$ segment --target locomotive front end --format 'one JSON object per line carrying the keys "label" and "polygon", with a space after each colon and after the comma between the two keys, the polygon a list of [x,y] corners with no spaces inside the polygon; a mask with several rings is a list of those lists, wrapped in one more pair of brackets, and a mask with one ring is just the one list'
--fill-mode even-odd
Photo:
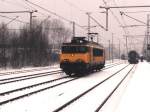
{"label": "locomotive front end", "polygon": [[85,72],[87,68],[89,60],[89,55],[88,50],[89,50],[87,46],[71,45],[66,45],[62,46],[62,52],[60,56],[60,69],[61,67],[63,71],[69,75],[73,73],[76,73]]}

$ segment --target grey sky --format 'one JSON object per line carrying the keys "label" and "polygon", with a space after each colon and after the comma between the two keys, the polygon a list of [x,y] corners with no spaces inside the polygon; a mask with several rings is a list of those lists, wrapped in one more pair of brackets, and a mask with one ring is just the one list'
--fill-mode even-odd
{"label": "grey sky", "polygon": [[[39,5],[60,15],[72,21],[74,21],[83,26],[87,25],[87,17],[86,12],[91,12],[91,15],[104,26],[105,26],[105,14],[99,12],[101,12],[105,10],[99,8],[99,6],[104,6],[103,0],[28,0]],[[37,16],[36,18],[41,20],[46,18],[49,15],[51,15],[51,18],[58,18],[38,8],[27,3],[23,0],[0,0],[1,7],[0,11],[6,11],[27,10],[32,10],[36,9],[41,13],[35,13],[33,14]],[[93,28],[90,30],[94,31],[99,32],[101,37],[101,41],[103,41],[103,43],[108,44],[108,40],[111,39],[111,34],[114,33],[114,38],[116,45],[118,42],[118,37],[123,42],[125,42],[123,38],[123,34],[124,36],[125,34],[123,30],[118,23],[110,11],[109,13],[109,31],[107,32],[100,28]],[[109,6],[114,6],[117,4],[118,6],[129,5],[150,5],[150,1],[146,0],[106,0]],[[119,10],[126,11],[135,11],[139,10],[150,11],[150,8],[142,8],[138,9],[114,9],[112,10],[115,15],[118,18],[122,25],[124,24],[123,20],[124,18],[124,20],[127,25],[136,24],[142,24],[135,21],[124,16],[122,19],[121,15],[120,17]],[[128,31],[130,35],[144,35],[146,30],[145,27],[138,27],[136,28],[128,28],[127,33]],[[19,19],[26,22],[29,22],[29,14],[1,14],[0,15],[5,15],[13,18],[17,16],[19,16],[18,20]],[[129,15],[140,20],[144,22],[146,22],[146,18],[148,13],[128,13],[128,15]],[[87,32],[78,27],[76,27],[76,34],[79,35],[85,35]],[[17,26],[23,25],[22,23],[14,22],[9,25],[9,27],[14,28],[19,27]],[[130,39],[128,40],[132,43],[130,44],[133,45],[132,42],[138,43],[142,42],[143,38],[139,39],[140,38],[136,39]],[[6,22],[11,21],[0,17],[0,20]],[[71,28],[71,24],[64,21],[66,25],[67,26]],[[92,26],[97,24],[92,21],[91,22]],[[140,47],[142,47],[142,45],[138,44]],[[123,48],[123,43],[122,46]]]}

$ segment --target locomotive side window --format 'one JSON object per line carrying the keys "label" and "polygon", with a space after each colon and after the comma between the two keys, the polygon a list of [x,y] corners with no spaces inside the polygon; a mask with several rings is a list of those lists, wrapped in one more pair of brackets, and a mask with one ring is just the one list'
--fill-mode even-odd
{"label": "locomotive side window", "polygon": [[85,46],[63,46],[62,49],[62,53],[84,53],[88,52],[88,48]]}
{"label": "locomotive side window", "polygon": [[93,51],[93,56],[103,56],[103,50],[101,49],[94,48]]}

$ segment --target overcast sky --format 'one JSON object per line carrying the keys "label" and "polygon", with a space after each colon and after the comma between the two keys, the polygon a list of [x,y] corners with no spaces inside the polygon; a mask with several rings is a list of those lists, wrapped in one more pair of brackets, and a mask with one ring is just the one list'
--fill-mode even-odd
{"label": "overcast sky", "polygon": [[[104,9],[100,9],[99,6],[104,6],[104,4],[103,0],[28,0],[47,9],[58,14],[59,15],[71,21],[75,21],[79,25],[83,26],[87,25],[87,17],[86,12],[91,12],[91,16],[95,18],[99,23],[105,27],[105,22],[106,22],[104,13],[100,13],[105,10]],[[94,32],[99,32],[101,39],[100,39],[103,43],[108,44],[108,40],[112,38],[111,37],[112,33],[114,33],[114,38],[116,45],[118,42],[118,38],[122,40],[123,46],[125,42],[123,35],[125,35],[125,31],[121,28],[121,25],[140,25],[144,25],[125,16],[121,17],[119,11],[124,11],[128,12],[135,11],[150,11],[150,8],[137,8],[135,9],[111,9],[114,14],[113,16],[109,10],[109,31],[107,32],[102,29],[101,27],[93,28],[90,30]],[[0,11],[13,11],[34,10],[38,10],[38,13],[34,13],[35,16],[36,14],[36,19],[41,19],[41,20],[45,19],[48,15],[51,15],[51,19],[53,18],[62,19],[60,18],[55,16],[41,9],[30,4],[24,0],[0,0],[0,2],[1,6]],[[105,0],[109,6],[111,6],[138,5],[150,5],[150,1],[148,0]],[[126,33],[127,31],[129,35],[144,35],[146,30],[146,27],[135,27],[133,28],[126,28]],[[148,12],[144,13],[128,13],[126,14],[130,16],[140,20],[146,23],[147,19],[147,16]],[[1,15],[10,16],[8,17],[14,18],[19,15],[18,19],[23,21],[25,22],[29,22],[29,14],[0,14]],[[142,44],[138,44],[143,42],[143,37],[133,39],[133,36],[132,39],[129,39],[131,47],[133,47],[131,48],[138,47],[142,48]],[[82,29],[83,28],[76,27],[76,34],[79,35],[84,35],[88,32]],[[16,28],[19,26],[23,25],[23,23],[15,22],[9,24],[10,29],[11,28]],[[1,22],[8,22],[11,20],[1,17],[0,18]],[[71,28],[71,24],[65,21],[64,20],[65,25]],[[91,25],[97,25],[95,22],[91,21]],[[135,45],[131,43],[137,43],[136,46]],[[118,21],[119,20],[121,24],[118,23]],[[118,19],[116,21],[116,16]]]}

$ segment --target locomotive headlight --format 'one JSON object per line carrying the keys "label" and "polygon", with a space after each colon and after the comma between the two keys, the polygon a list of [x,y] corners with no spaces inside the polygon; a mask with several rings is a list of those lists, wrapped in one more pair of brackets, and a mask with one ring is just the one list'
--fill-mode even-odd
{"label": "locomotive headlight", "polygon": [[69,60],[68,59],[64,59],[63,62],[69,62]]}

